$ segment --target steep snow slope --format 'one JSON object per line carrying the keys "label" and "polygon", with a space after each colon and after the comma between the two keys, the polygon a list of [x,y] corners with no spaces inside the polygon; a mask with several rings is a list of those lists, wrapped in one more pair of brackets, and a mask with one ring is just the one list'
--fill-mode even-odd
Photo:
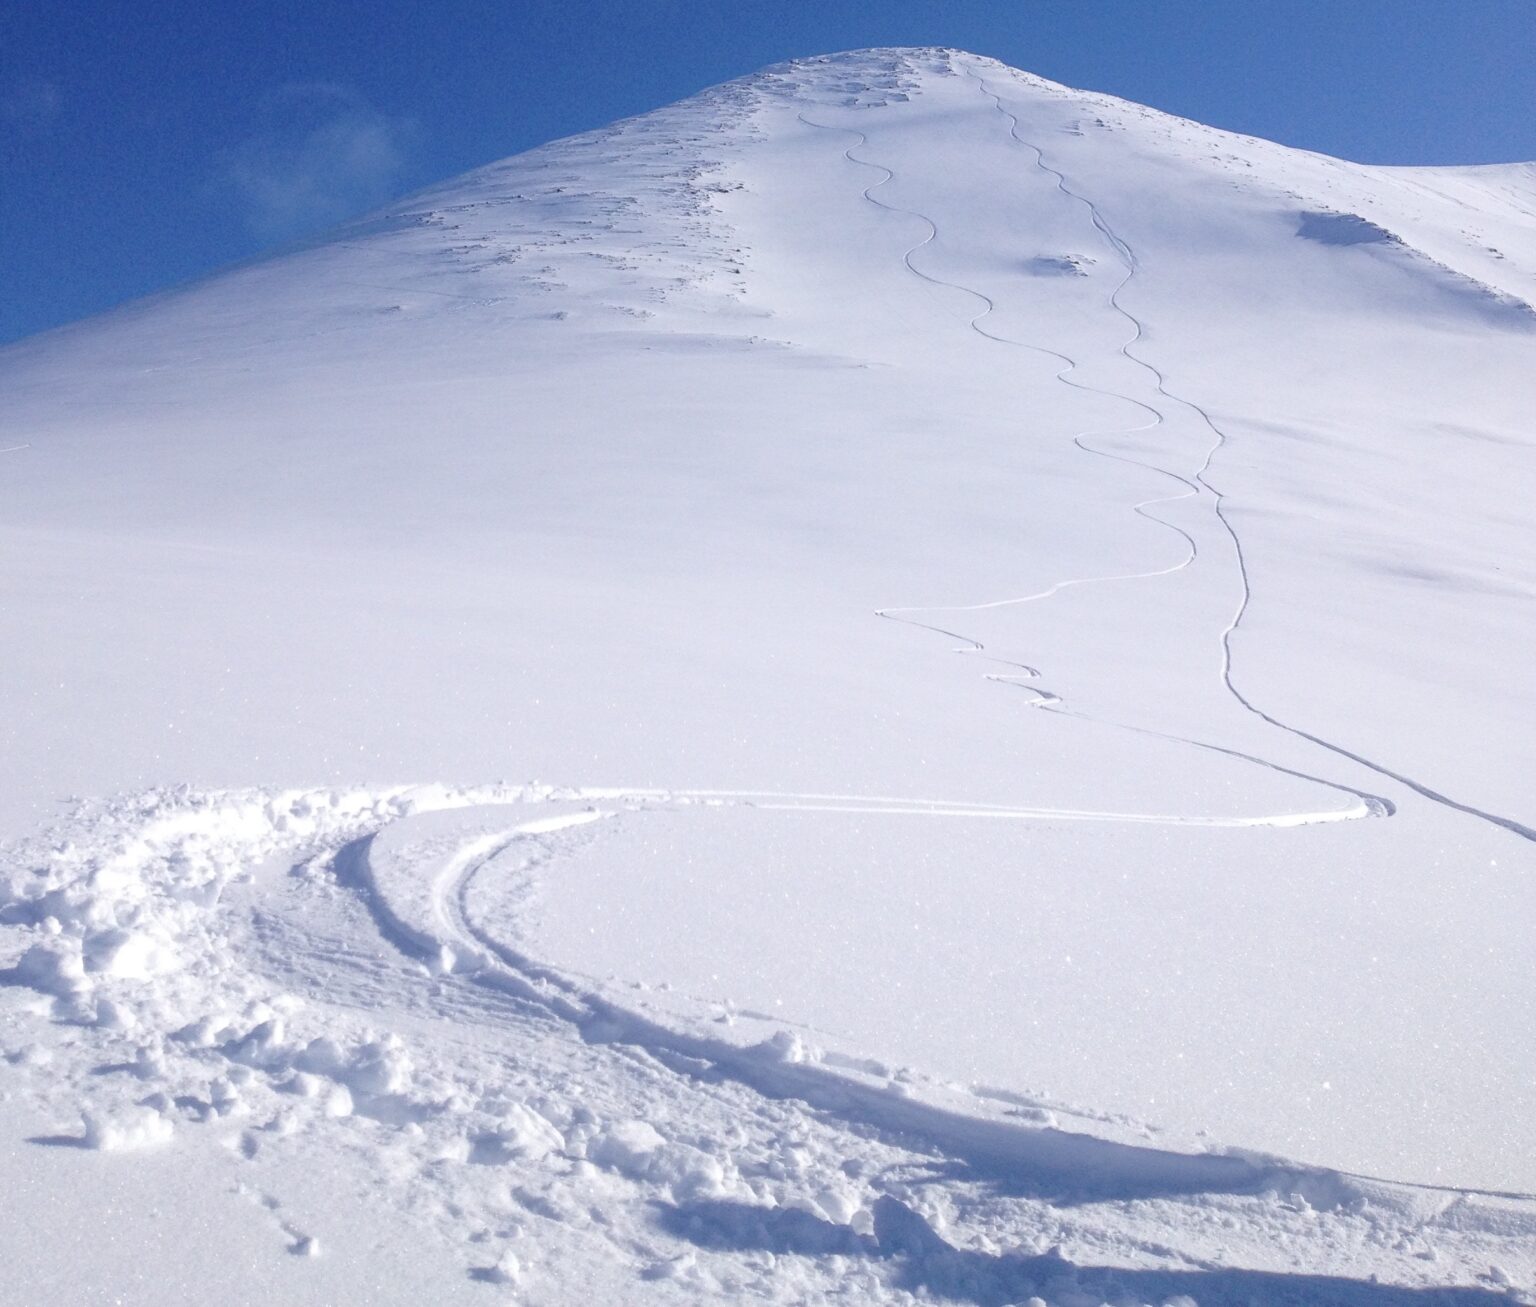
{"label": "steep snow slope", "polygon": [[[1532,1285],[1529,1201],[1414,1185],[1536,1189],[1532,732],[1532,404],[1536,399],[1536,179],[1531,168],[1369,169],[1225,134],[948,51],[878,51],[791,64],[449,182],[311,246],[0,353],[6,674],[0,681],[11,890],[0,901],[3,1023],[19,1181],[42,1202],[81,1161],[49,1140],[176,1150],[190,1186],[233,1174],[289,1247],[337,1254],[285,1293],[342,1296],[379,1243],[425,1239],[431,1254],[380,1281],[408,1297],[516,1282],[541,1301],[732,1295],[971,1298],[1409,1301],[1358,1283]],[[46,1240],[11,1230],[22,1273],[51,1284]]]}

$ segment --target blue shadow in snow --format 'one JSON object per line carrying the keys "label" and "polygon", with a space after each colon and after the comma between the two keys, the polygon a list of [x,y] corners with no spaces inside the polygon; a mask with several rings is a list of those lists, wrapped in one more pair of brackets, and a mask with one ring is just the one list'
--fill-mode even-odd
{"label": "blue shadow in snow", "polygon": [[716,1200],[661,1206],[658,1219],[662,1229],[701,1248],[719,1251],[765,1251],[780,1255],[863,1257],[889,1264],[892,1287],[986,1307],[1004,1307],[1038,1296],[1050,1301],[1078,1298],[1100,1302],[1158,1303],[1183,1294],[1208,1307],[1508,1307],[1507,1295],[1478,1288],[1453,1287],[1413,1289],[1330,1276],[1246,1270],[1136,1270],[1078,1265],[1054,1253],[1038,1256],[994,1255],[957,1249],[939,1236],[923,1218],[895,1199],[883,1197],[874,1204],[874,1233],[865,1235],[804,1212]]}

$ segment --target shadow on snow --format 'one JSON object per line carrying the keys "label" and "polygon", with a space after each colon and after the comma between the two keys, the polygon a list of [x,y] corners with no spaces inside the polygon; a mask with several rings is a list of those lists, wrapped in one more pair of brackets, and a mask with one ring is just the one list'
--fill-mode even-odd
{"label": "shadow on snow", "polygon": [[1056,1303],[1155,1303],[1186,1296],[1204,1307],[1245,1307],[1295,1304],[1310,1307],[1490,1307],[1510,1301],[1503,1293],[1477,1288],[1408,1288],[1330,1276],[1236,1269],[1152,1270],[1077,1265],[1054,1252],[1042,1255],[992,1254],[962,1250],[948,1243],[919,1215],[892,1197],[881,1197],[874,1206],[874,1233],[865,1235],[802,1211],[715,1200],[661,1206],[658,1219],[662,1229],[702,1248],[731,1251],[765,1251],[780,1255],[861,1257],[889,1265],[891,1286],[985,1307],[1003,1307],[1038,1296]]}

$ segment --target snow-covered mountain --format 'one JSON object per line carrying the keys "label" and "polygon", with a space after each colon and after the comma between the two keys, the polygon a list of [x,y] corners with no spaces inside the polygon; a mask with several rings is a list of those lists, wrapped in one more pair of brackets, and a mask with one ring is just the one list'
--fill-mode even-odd
{"label": "snow-covered mountain", "polygon": [[496,1301],[764,1301],[1335,1302],[1489,1302],[1536,1293],[1536,675],[1536,166],[1366,168],[1215,130],[949,50],[878,50],[794,62],[446,182],[307,246],[0,351],[1,832],[0,1029],[7,1294],[17,1301]]}

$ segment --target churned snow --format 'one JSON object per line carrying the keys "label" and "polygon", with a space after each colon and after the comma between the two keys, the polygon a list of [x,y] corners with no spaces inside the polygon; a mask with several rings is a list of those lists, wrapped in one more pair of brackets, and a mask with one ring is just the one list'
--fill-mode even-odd
{"label": "churned snow", "polygon": [[1536,168],[1372,169],[1227,134],[946,50],[805,59],[454,179],[303,248],[0,352],[5,674],[0,680],[0,1052],[3,1298],[20,1302],[803,1302],[1472,1304],[1536,1296],[1536,812],[1531,806],[1536,469]]}

